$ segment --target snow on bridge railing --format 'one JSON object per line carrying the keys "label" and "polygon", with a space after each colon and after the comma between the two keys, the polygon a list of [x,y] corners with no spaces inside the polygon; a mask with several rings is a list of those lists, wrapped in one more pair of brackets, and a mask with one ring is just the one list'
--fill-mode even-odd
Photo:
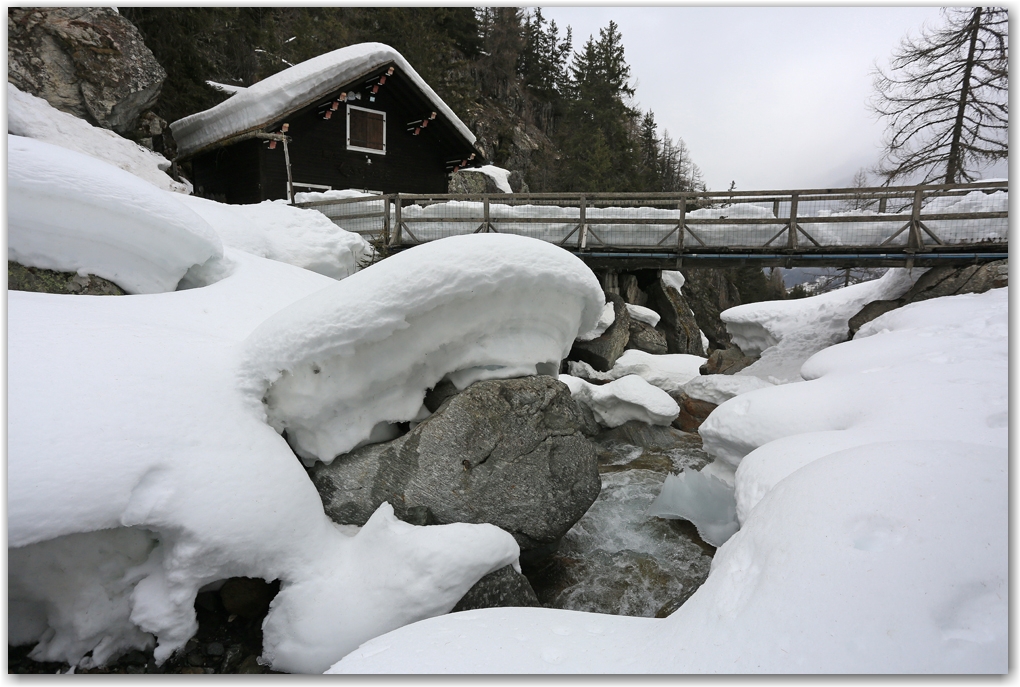
{"label": "snow on bridge railing", "polygon": [[974,248],[1004,250],[1008,240],[1008,180],[954,185],[801,190],[662,193],[396,194],[330,199],[297,204],[323,212],[341,227],[367,235],[393,250],[453,235],[484,232],[514,233],[542,239],[576,251],[613,251],[669,253],[677,255],[736,250],[760,253],[828,253],[850,249],[907,253]]}

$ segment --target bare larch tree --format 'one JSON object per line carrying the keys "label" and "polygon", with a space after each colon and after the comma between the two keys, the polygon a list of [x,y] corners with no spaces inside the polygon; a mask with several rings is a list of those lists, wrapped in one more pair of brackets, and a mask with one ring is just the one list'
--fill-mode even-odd
{"label": "bare larch tree", "polygon": [[940,182],[950,184],[975,180],[973,174],[996,160],[1008,159],[1008,14],[1005,8],[983,7],[953,7],[943,9],[943,24],[935,28],[924,27],[919,38],[906,37],[893,55],[888,72],[877,67],[874,76],[875,95],[870,107],[888,121],[883,160],[875,170],[888,183],[896,179],[918,180],[922,183]]}

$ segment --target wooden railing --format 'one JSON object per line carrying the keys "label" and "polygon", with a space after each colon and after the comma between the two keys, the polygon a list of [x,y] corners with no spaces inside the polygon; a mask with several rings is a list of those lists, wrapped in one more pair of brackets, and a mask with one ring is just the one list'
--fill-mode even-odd
{"label": "wooden railing", "polygon": [[1006,257],[1008,250],[1008,181],[953,185],[776,191],[580,194],[390,194],[296,204],[323,212],[341,227],[368,236],[383,250],[396,251],[450,235],[489,232],[511,233],[531,236],[558,244],[592,263],[628,261],[657,267],[688,259],[703,264],[740,260],[762,264],[934,264],[948,260],[986,261]]}

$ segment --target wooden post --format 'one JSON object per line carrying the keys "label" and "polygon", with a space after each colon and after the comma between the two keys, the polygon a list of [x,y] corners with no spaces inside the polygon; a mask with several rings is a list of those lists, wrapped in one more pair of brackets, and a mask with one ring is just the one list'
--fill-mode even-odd
{"label": "wooden post", "polygon": [[484,228],[485,228],[483,233],[487,233],[491,231],[489,197],[486,193],[483,197]]}
{"label": "wooden post", "polygon": [[587,247],[587,235],[586,212],[586,199],[584,195],[581,195],[579,199],[579,228],[578,250],[585,250]]}
{"label": "wooden post", "polygon": [[287,174],[287,184],[288,202],[293,205],[294,201],[293,184],[291,166],[288,145],[288,139],[285,135],[283,138],[283,143],[285,158],[285,162]]}
{"label": "wooden post", "polygon": [[923,239],[921,234],[920,219],[919,219],[923,197],[923,191],[919,189],[914,192],[907,247],[907,252],[914,252],[923,249]]}
{"label": "wooden post", "polygon": [[680,202],[678,203],[679,217],[677,229],[678,233],[677,246],[677,254],[682,253],[684,249],[685,239],[684,235],[686,231],[685,224],[685,219],[687,202],[687,198],[685,194],[681,194]]}
{"label": "wooden post", "polygon": [[390,246],[390,205],[391,197],[387,195],[383,196],[384,201],[383,210],[383,229],[384,245]]}
{"label": "wooden post", "polygon": [[788,243],[788,248],[792,249],[796,249],[797,245],[797,214],[798,210],[799,194],[794,191],[791,195],[790,217]]}
{"label": "wooden post", "polygon": [[394,195],[394,221],[395,225],[394,238],[394,245],[399,246],[402,242],[402,201],[399,193]]}
{"label": "wooden post", "polygon": [[884,196],[879,199],[878,213],[882,214],[886,212],[888,196]]}
{"label": "wooden post", "polygon": [[777,218],[779,217],[780,201],[777,197],[773,202],[773,215]]}

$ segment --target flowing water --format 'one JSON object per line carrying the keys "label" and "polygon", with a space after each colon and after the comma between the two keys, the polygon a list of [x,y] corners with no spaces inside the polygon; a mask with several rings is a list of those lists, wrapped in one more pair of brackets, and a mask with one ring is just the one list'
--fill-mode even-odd
{"label": "flowing water", "polygon": [[714,548],[703,542],[692,525],[684,521],[659,519],[645,514],[669,472],[701,468],[711,460],[701,448],[699,436],[664,428],[630,425],[607,432],[597,438],[602,491],[595,503],[564,537],[556,554],[539,566],[526,571],[541,602],[548,607],[631,616],[664,617],[680,606],[704,581],[709,571]]}

